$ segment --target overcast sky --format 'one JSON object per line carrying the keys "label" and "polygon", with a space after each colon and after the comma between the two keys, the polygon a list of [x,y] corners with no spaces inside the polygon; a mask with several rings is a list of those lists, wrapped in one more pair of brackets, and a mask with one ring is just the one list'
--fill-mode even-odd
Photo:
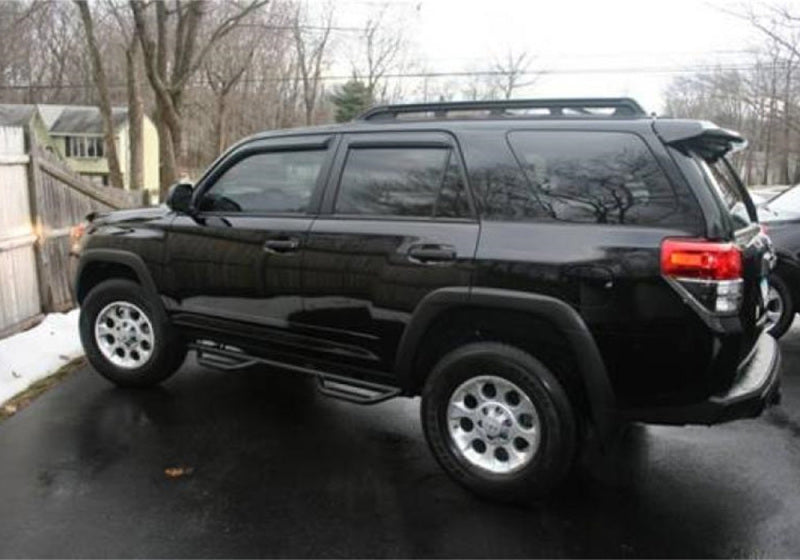
{"label": "overcast sky", "polygon": [[[394,0],[390,9],[395,20],[405,20],[406,34],[418,63],[430,71],[449,72],[488,69],[493,58],[501,56],[510,49],[514,52],[526,51],[536,58],[531,68],[545,72],[534,85],[516,92],[515,97],[592,96],[632,96],[649,111],[662,112],[663,90],[674,76],[717,65],[728,68],[752,65],[752,56],[748,51],[759,44],[760,37],[746,21],[725,13],[723,9],[735,9],[736,4],[719,0],[610,0],[594,1],[572,0]],[[368,11],[377,9],[382,3],[359,0],[338,0],[336,4],[336,25],[362,27]]]}

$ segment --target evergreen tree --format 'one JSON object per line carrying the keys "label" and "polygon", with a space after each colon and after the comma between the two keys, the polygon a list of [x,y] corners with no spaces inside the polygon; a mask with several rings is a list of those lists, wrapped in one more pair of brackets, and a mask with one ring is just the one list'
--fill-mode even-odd
{"label": "evergreen tree", "polygon": [[337,122],[343,122],[351,120],[356,116],[368,108],[372,103],[372,94],[364,83],[354,78],[344,84],[335,88],[334,92],[331,96],[331,100],[336,108],[335,113],[335,118]]}

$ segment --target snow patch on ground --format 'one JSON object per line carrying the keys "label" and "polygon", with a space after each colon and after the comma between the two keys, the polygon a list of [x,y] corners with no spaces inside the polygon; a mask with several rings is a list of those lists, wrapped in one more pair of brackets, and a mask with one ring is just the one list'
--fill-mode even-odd
{"label": "snow patch on ground", "polygon": [[0,404],[26,389],[33,383],[54,373],[68,362],[83,355],[83,350],[79,340],[78,325],[79,310],[75,309],[67,313],[56,313],[47,315],[39,325],[27,331],[0,340]]}

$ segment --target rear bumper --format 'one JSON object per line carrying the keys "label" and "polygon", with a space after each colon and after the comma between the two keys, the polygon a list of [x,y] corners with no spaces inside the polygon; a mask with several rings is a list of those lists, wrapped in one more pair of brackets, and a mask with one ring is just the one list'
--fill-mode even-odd
{"label": "rear bumper", "polygon": [[657,424],[683,425],[690,424],[710,425],[743,418],[751,418],[759,416],[767,406],[778,403],[780,399],[780,380],[781,358],[780,348],[774,338],[767,334],[762,334],[756,344],[749,360],[740,366],[736,382],[724,393],[715,394],[705,401],[688,405],[632,410],[622,413],[625,420]]}

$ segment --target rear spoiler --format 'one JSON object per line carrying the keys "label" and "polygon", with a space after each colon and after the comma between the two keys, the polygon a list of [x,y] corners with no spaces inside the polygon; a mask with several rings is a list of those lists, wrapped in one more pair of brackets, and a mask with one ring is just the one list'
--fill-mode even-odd
{"label": "rear spoiler", "polygon": [[663,142],[670,145],[689,147],[700,154],[705,159],[715,160],[729,153],[741,150],[747,147],[747,141],[737,132],[722,128],[708,121],[690,120],[666,120],[654,120],[653,125],[654,130]]}

